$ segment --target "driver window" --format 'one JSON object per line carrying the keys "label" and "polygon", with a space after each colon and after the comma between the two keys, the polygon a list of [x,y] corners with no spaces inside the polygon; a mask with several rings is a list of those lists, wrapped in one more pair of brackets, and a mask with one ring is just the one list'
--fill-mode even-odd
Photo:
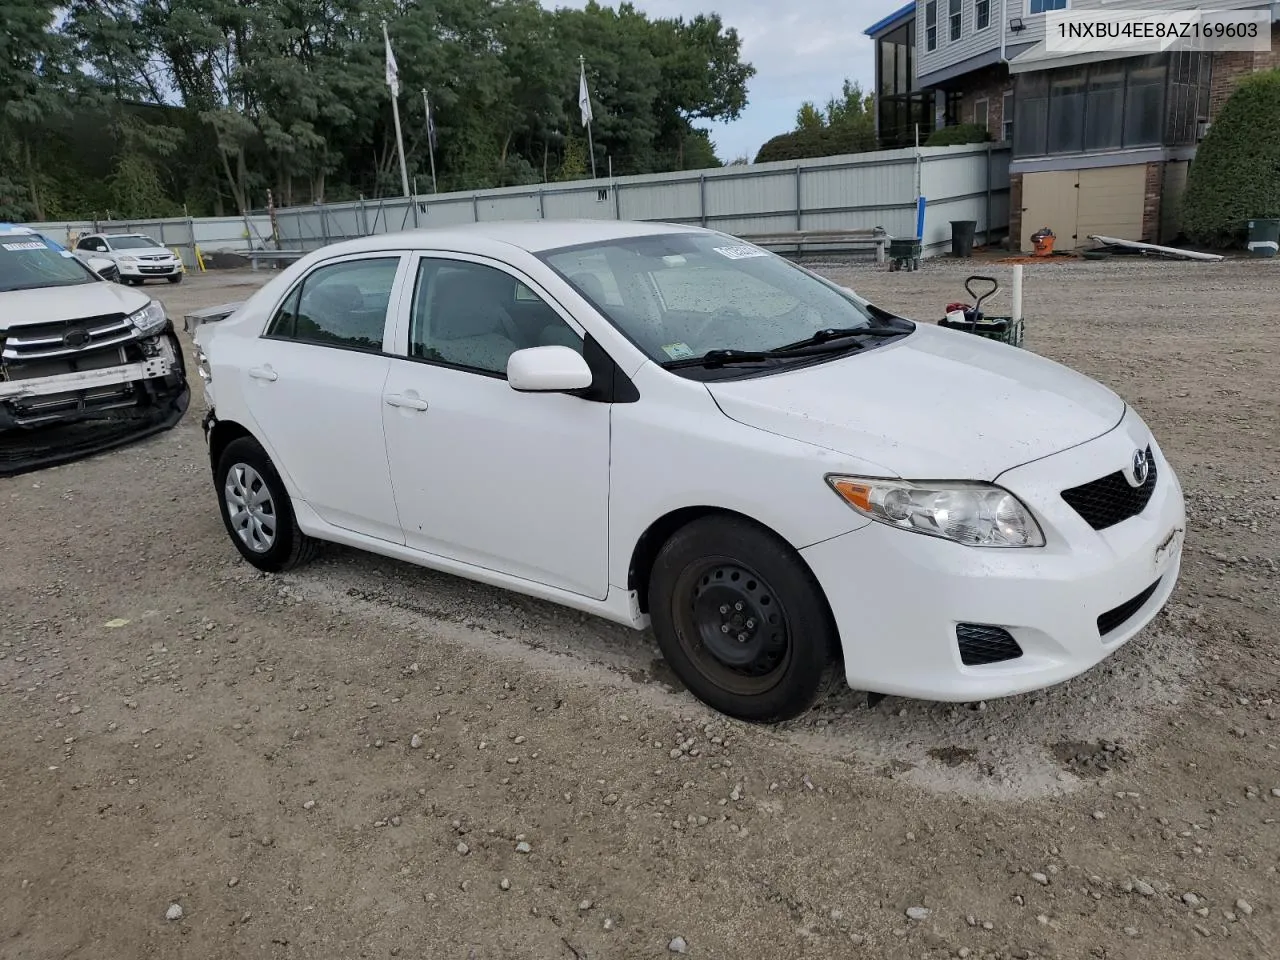
{"label": "driver window", "polygon": [[410,357],[505,377],[507,360],[516,349],[561,344],[582,353],[583,339],[535,292],[508,273],[486,265],[473,262],[423,258],[415,286],[410,333]]}

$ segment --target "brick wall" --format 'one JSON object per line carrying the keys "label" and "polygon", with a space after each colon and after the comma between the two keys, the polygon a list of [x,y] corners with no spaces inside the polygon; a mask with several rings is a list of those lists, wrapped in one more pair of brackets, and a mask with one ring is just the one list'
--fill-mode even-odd
{"label": "brick wall", "polygon": [[1014,83],[1005,65],[996,65],[966,75],[953,82],[949,89],[962,92],[959,121],[963,123],[974,123],[974,110],[978,101],[985,98],[988,102],[988,131],[995,140],[1001,140],[1003,118],[1003,93],[1013,90]]}
{"label": "brick wall", "polygon": [[1009,248],[1017,252],[1021,246],[1023,174],[1015,173],[1009,176]]}
{"label": "brick wall", "polygon": [[1220,52],[1215,54],[1212,66],[1210,101],[1210,118],[1215,120],[1221,109],[1242,78],[1256,71],[1280,67],[1280,50],[1277,45],[1280,40],[1280,30],[1273,25],[1270,51],[1240,51]]}
{"label": "brick wall", "polygon": [[1143,218],[1142,223],[1142,241],[1149,243],[1159,243],[1161,216],[1161,205],[1163,182],[1163,162],[1148,162],[1146,167]]}

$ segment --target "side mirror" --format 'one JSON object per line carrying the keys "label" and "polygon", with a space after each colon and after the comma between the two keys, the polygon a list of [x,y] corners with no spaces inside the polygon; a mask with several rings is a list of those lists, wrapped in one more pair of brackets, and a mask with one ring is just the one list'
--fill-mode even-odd
{"label": "side mirror", "polygon": [[514,390],[524,392],[560,392],[584,389],[590,386],[593,380],[592,372],[581,354],[567,346],[550,345],[517,350],[509,356],[507,364],[507,377],[510,387]]}

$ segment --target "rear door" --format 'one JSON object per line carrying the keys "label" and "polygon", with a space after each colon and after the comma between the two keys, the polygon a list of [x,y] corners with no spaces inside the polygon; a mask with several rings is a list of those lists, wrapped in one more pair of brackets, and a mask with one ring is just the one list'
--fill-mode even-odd
{"label": "rear door", "polygon": [[382,420],[383,392],[391,360],[383,351],[391,305],[397,302],[408,257],[402,252],[378,252],[323,261],[296,283],[276,309],[249,362],[241,364],[245,401],[277,468],[291,480],[296,493],[328,524],[388,541],[403,543],[389,472]]}

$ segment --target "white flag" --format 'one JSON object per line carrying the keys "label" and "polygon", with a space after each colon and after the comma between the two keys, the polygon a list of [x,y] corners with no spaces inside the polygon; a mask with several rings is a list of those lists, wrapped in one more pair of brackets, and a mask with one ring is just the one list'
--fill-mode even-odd
{"label": "white flag", "polygon": [[585,63],[583,63],[581,71],[579,96],[578,100],[581,112],[581,122],[584,127],[591,122],[593,117],[585,72]]}
{"label": "white flag", "polygon": [[385,21],[382,25],[384,35],[386,55],[385,80],[391,91],[393,97],[398,97],[399,91],[398,68],[390,43]]}

